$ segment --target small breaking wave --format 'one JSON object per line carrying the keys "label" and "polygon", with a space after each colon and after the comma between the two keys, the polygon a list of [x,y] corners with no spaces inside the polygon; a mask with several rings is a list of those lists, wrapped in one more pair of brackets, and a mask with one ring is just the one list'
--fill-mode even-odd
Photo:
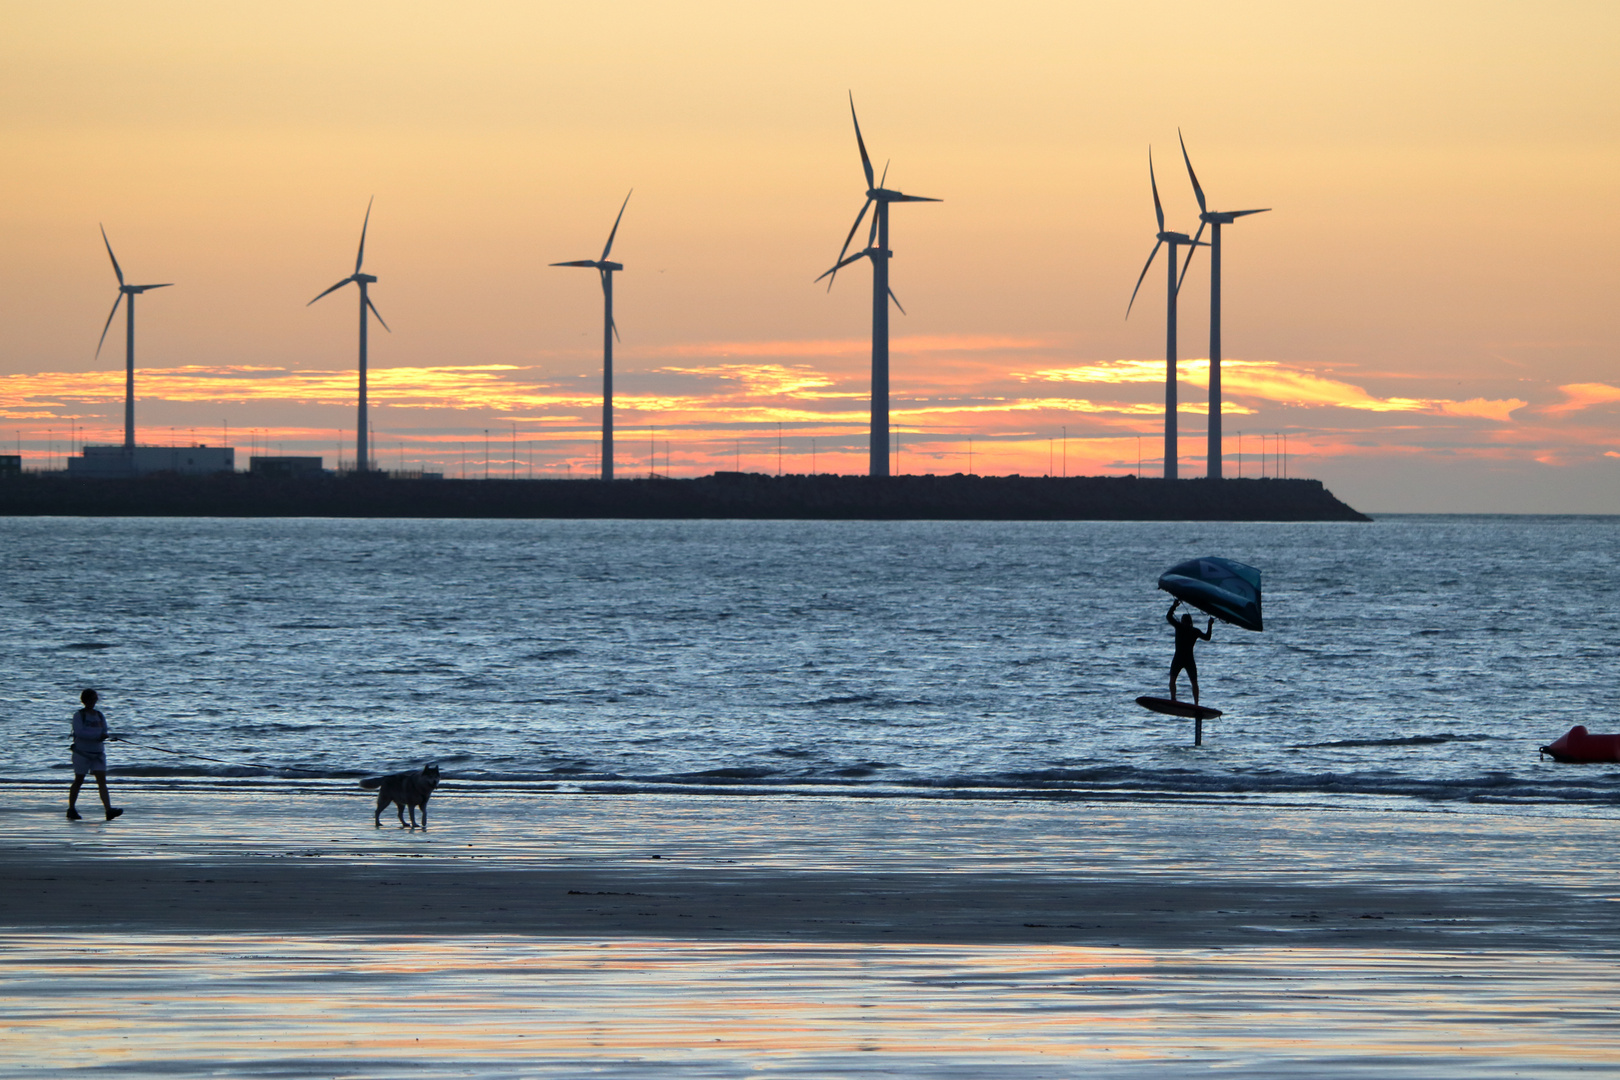
{"label": "small breaking wave", "polygon": [[1439,733],[1437,734],[1400,737],[1334,740],[1324,742],[1293,745],[1290,749],[1353,748],[1363,748],[1438,745],[1460,742],[1481,742],[1492,741],[1490,736],[1478,734],[1461,734]]}
{"label": "small breaking wave", "polygon": [[[1270,768],[1221,770],[1101,764],[1000,772],[939,775],[917,774],[897,764],[873,760],[820,766],[792,772],[764,766],[738,765],[665,773],[623,772],[588,762],[563,763],[544,769],[481,767],[463,754],[441,757],[446,783],[517,786],[605,795],[624,794],[834,795],[885,798],[1142,801],[1255,801],[1353,797],[1402,798],[1429,804],[1462,803],[1522,805],[1615,805],[1620,799],[1620,769],[1545,772],[1522,775],[1501,771],[1481,772],[1445,779],[1419,779],[1390,770],[1293,770]],[[139,764],[119,767],[118,775],[131,779],[234,779],[343,781],[384,772],[243,762],[227,764]]]}
{"label": "small breaking wave", "polygon": [[528,654],[522,658],[532,661],[548,661],[579,656],[581,650],[571,647],[553,648]]}

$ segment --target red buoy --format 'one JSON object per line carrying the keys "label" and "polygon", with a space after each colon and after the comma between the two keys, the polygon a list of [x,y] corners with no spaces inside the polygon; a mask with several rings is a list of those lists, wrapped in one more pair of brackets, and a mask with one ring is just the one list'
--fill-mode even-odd
{"label": "red buoy", "polygon": [[1577,725],[1551,744],[1539,748],[1542,753],[1552,756],[1556,761],[1570,763],[1620,763],[1620,734],[1591,734],[1584,725]]}

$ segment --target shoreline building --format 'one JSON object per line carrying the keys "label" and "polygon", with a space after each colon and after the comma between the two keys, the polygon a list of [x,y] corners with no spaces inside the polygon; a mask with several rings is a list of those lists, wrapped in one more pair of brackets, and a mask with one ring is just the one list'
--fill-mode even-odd
{"label": "shoreline building", "polygon": [[158,446],[86,445],[79,456],[67,458],[69,476],[92,478],[139,476],[160,473],[171,473],[183,475],[204,475],[235,471],[235,449],[231,447],[210,447],[203,443],[192,446],[162,447]]}
{"label": "shoreline building", "polygon": [[248,472],[252,475],[284,478],[317,477],[324,475],[324,459],[318,456],[274,456],[254,455],[250,459]]}

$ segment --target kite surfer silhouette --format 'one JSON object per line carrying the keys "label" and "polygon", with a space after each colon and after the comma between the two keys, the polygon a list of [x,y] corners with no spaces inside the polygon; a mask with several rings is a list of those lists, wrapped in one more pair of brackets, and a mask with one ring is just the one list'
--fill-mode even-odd
{"label": "kite surfer silhouette", "polygon": [[1209,619],[1207,629],[1202,632],[1197,630],[1189,613],[1183,613],[1178,621],[1174,614],[1183,601],[1176,599],[1167,612],[1165,618],[1175,630],[1175,650],[1170,669],[1170,697],[1172,701],[1177,700],[1177,676],[1185,669],[1191,684],[1195,706],[1199,701],[1199,692],[1197,670],[1194,654],[1194,647],[1199,640],[1212,640],[1213,618]]}

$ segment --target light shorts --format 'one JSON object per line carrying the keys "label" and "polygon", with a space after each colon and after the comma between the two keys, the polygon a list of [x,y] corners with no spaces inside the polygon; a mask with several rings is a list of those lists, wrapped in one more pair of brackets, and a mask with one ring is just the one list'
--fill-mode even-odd
{"label": "light shorts", "polygon": [[75,776],[81,778],[88,773],[100,772],[104,774],[107,770],[107,763],[104,751],[85,754],[75,749],[72,754],[72,763]]}

